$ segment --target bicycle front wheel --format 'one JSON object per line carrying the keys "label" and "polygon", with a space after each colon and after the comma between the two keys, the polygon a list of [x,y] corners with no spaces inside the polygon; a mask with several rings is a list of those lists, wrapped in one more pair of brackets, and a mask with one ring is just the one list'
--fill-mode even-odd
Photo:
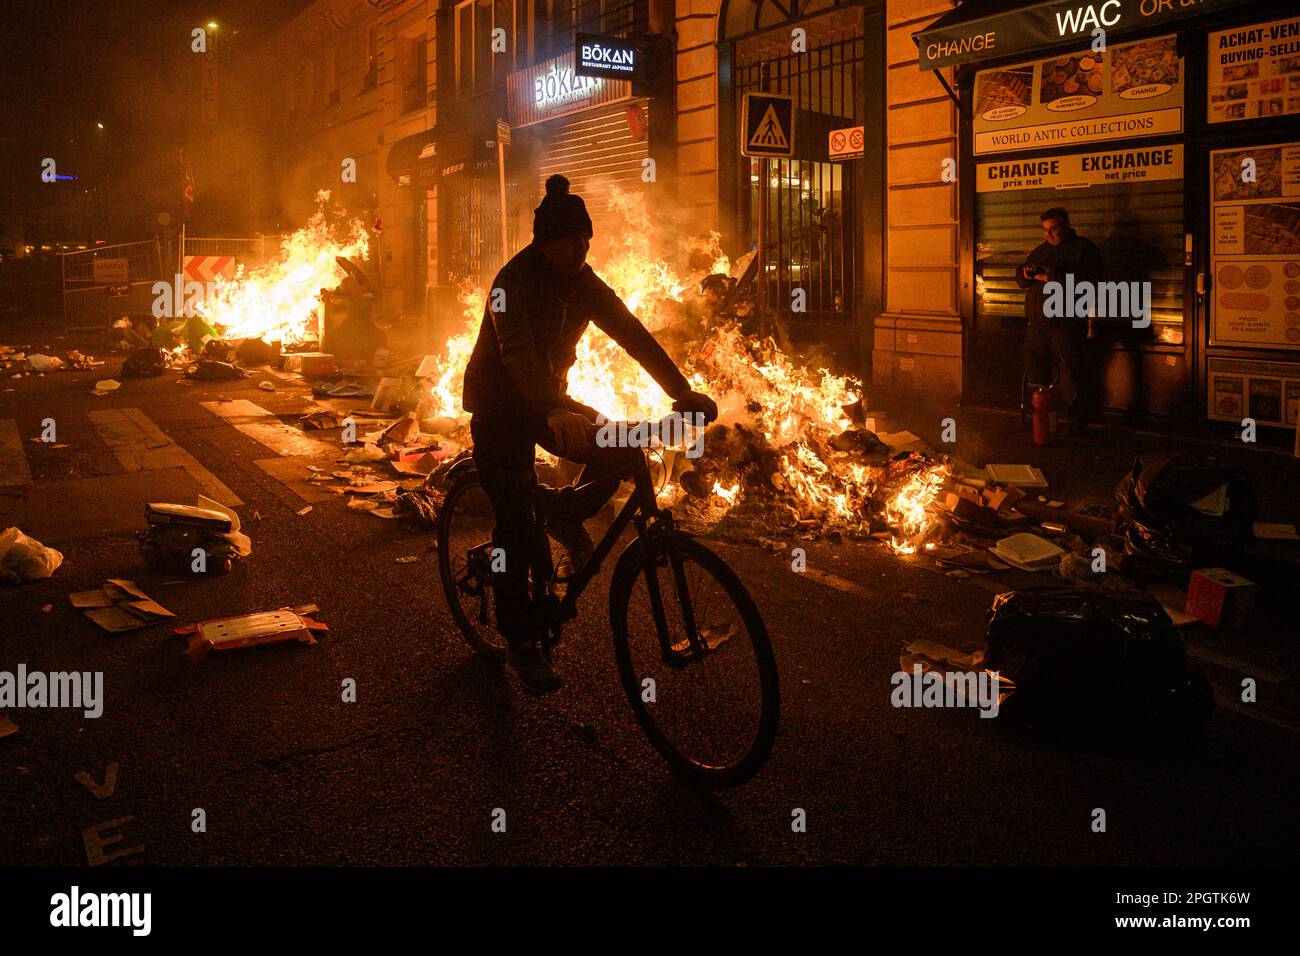
{"label": "bicycle front wheel", "polygon": [[640,725],[656,749],[679,775],[695,784],[711,788],[734,787],[755,775],[769,756],[777,731],[780,704],[776,664],[764,622],[743,583],[723,560],[699,542],[683,534],[666,534],[633,545],[627,559],[621,560],[611,585],[611,624],[620,679]]}

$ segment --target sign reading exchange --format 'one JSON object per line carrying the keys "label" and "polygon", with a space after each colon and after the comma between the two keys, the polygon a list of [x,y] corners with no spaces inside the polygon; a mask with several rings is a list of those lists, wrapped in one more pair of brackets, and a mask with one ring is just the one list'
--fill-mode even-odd
{"label": "sign reading exchange", "polygon": [[1178,144],[1146,149],[1133,149],[977,164],[977,192],[1017,191],[1039,188],[1070,189],[1117,182],[1137,182],[1183,178],[1183,146]]}
{"label": "sign reading exchange", "polygon": [[1245,4],[1250,0],[1052,0],[1035,6],[981,16],[972,3],[959,7],[912,36],[918,47],[920,69],[926,71],[1075,43],[1090,44],[1096,29],[1113,33],[1136,30],[1178,19],[1226,9]]}

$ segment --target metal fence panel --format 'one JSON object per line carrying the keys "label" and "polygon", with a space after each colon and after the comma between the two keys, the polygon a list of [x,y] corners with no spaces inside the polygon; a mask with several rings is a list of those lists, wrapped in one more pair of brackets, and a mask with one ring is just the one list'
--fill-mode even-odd
{"label": "metal fence panel", "polygon": [[101,327],[127,312],[151,311],[154,283],[163,278],[159,243],[153,240],[104,246],[61,254],[61,289],[65,325],[69,327],[90,326]]}

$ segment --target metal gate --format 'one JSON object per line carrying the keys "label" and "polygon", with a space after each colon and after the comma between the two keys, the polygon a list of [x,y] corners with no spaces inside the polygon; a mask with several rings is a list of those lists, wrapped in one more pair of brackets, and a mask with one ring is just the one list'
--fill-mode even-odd
{"label": "metal gate", "polygon": [[162,266],[158,241],[145,241],[106,246],[60,254],[61,270],[61,290],[65,328],[102,328],[121,315],[132,312],[151,312],[154,299],[153,285],[162,278]]}
{"label": "metal gate", "polygon": [[[737,206],[742,248],[751,248],[757,241],[761,189],[768,189],[764,233],[766,311],[786,320],[847,324],[852,321],[858,282],[860,243],[854,164],[827,162],[827,135],[831,129],[861,124],[864,41],[860,33],[844,37],[848,16],[832,14],[839,37],[819,39],[816,20],[800,23],[807,28],[809,47],[805,53],[789,53],[790,31],[779,32],[775,43],[766,35],[737,42],[735,58],[735,116],[740,117],[744,93],[764,91],[791,94],[796,111],[795,158],[768,161],[768,183],[760,183],[761,160],[742,157]],[[806,311],[793,311],[793,289],[804,289]]]}

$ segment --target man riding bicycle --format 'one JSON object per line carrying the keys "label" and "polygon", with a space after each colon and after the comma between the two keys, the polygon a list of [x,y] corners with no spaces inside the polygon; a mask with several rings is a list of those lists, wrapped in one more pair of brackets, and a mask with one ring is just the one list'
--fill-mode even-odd
{"label": "man riding bicycle", "polygon": [[568,572],[580,569],[592,552],[592,540],[582,523],[602,508],[640,450],[597,446],[592,440],[598,412],[566,395],[568,371],[576,359],[576,345],[591,322],[629,353],[674,400],[676,410],[716,419],[717,405],[707,396],[694,391],[668,355],[608,285],[585,262],[594,228],[582,198],[569,192],[569,181],[557,174],[546,180],[546,194],[534,215],[533,242],[507,262],[493,281],[478,338],[464,375],[463,406],[470,412],[473,455],[480,479],[494,509],[493,546],[505,552],[505,570],[493,574],[497,626],[509,646],[507,661],[527,692],[541,694],[562,686],[541,646],[543,624],[532,611],[528,590],[529,554],[538,532],[533,505],[535,444],[558,456],[585,465],[577,483],[591,485],[580,492],[565,488],[547,508],[546,529],[566,550]]}

